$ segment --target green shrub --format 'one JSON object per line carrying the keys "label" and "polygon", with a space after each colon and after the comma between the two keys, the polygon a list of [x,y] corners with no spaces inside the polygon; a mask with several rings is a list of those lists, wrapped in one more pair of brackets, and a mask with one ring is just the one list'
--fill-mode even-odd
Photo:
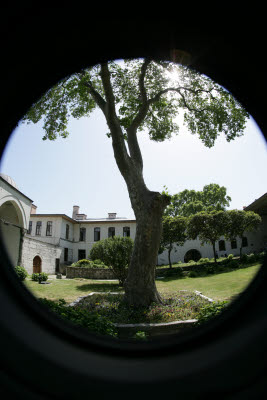
{"label": "green shrub", "polygon": [[228,301],[219,301],[211,303],[210,303],[202,307],[196,318],[197,318],[198,322],[197,323],[198,325],[208,321],[221,313],[229,303]]}
{"label": "green shrub", "polygon": [[24,267],[18,266],[16,266],[15,269],[16,275],[17,273],[18,278],[20,281],[24,281],[28,275],[28,274]]}
{"label": "green shrub", "polygon": [[133,338],[135,339],[142,340],[147,340],[147,336],[146,332],[142,331],[138,331],[134,334]]}
{"label": "green shrub", "polygon": [[198,277],[198,273],[195,271],[189,271],[188,275],[187,276],[191,278]]}
{"label": "green shrub", "polygon": [[233,254],[229,254],[227,258],[228,260],[232,260],[234,257],[234,255]]}
{"label": "green shrub", "polygon": [[193,260],[190,260],[186,263],[190,265],[194,265],[197,263]]}
{"label": "green shrub", "polygon": [[254,253],[250,253],[252,254],[247,255],[247,263],[253,263],[257,261],[257,258]]}
{"label": "green shrub", "polygon": [[206,270],[206,274],[211,275],[209,274],[214,274],[215,272],[215,268],[212,266],[208,266],[204,269]]}
{"label": "green shrub", "polygon": [[248,258],[247,254],[243,254],[240,258],[240,262],[244,264],[246,264],[248,262]]}
{"label": "green shrub", "polygon": [[40,273],[34,273],[31,275],[31,279],[34,281],[40,281],[38,280],[42,281],[40,282],[47,281],[48,277],[48,274],[44,272]]}
{"label": "green shrub", "polygon": [[56,301],[49,300],[44,298],[38,300],[39,301],[62,318],[69,321],[74,324],[80,326],[89,330],[95,333],[105,335],[117,336],[117,331],[113,323],[110,322],[105,316],[101,316],[95,311],[90,311],[90,314],[86,309],[82,308],[69,306],[66,305],[66,301],[64,299],[60,299]]}
{"label": "green shrub", "polygon": [[239,262],[236,260],[232,260],[228,262],[227,266],[232,269],[235,269],[239,267]]}
{"label": "green shrub", "polygon": [[176,278],[183,277],[184,275],[183,270],[179,267],[175,268],[172,268],[167,270],[164,274],[164,276],[175,276]]}
{"label": "green shrub", "polygon": [[92,263],[93,265],[92,261],[91,261],[87,259],[82,259],[76,262],[71,265],[73,267],[92,267]]}
{"label": "green shrub", "polygon": [[209,258],[200,258],[200,260],[198,262],[202,264],[204,263],[208,263],[210,261]]}
{"label": "green shrub", "polygon": [[82,259],[76,262],[71,265],[72,267],[89,268],[109,268],[100,260],[94,260],[94,261],[86,259]]}
{"label": "green shrub", "polygon": [[99,265],[97,264],[101,265],[105,265],[104,264],[101,260],[97,259],[95,259],[94,262],[94,264]]}
{"label": "green shrub", "polygon": [[115,236],[105,239],[101,240],[94,244],[90,252],[90,259],[95,262],[95,260],[99,260],[112,269],[114,274],[115,278],[119,280],[119,284],[123,285],[125,280],[127,276],[127,269],[130,259],[132,253],[134,241],[129,237],[125,237]]}

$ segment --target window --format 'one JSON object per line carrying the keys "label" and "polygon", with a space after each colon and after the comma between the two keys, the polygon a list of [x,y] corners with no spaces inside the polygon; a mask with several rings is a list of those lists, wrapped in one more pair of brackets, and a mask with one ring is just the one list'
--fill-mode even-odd
{"label": "window", "polygon": [[85,241],[86,239],[86,228],[80,228],[80,241]]}
{"label": "window", "polygon": [[225,241],[224,240],[220,240],[219,243],[219,251],[225,251],[226,250],[225,245]]}
{"label": "window", "polygon": [[82,260],[86,258],[86,251],[83,249],[79,249],[78,252],[78,260]]}
{"label": "window", "polygon": [[231,242],[231,249],[237,249],[237,243],[236,239],[233,239]]}
{"label": "window", "polygon": [[66,231],[65,235],[66,239],[69,239],[69,226],[70,225],[66,224]]}
{"label": "window", "polygon": [[95,228],[94,229],[94,241],[99,241],[100,239],[100,229],[101,228],[97,227]]}
{"label": "window", "polygon": [[30,234],[31,234],[32,230],[32,221],[29,221],[29,227],[27,233]]}
{"label": "window", "polygon": [[52,236],[52,221],[47,221],[46,234],[46,236]]}
{"label": "window", "polygon": [[242,237],[242,247],[247,247],[248,246],[248,242],[247,237]]}
{"label": "window", "polygon": [[36,235],[41,235],[41,231],[42,223],[41,221],[37,221],[36,226]]}
{"label": "window", "polygon": [[115,227],[109,227],[108,230],[108,237],[114,237],[115,235]]}
{"label": "window", "polygon": [[130,227],[123,227],[123,237],[130,237]]}
{"label": "window", "polygon": [[64,261],[67,262],[68,260],[68,248],[64,248]]}

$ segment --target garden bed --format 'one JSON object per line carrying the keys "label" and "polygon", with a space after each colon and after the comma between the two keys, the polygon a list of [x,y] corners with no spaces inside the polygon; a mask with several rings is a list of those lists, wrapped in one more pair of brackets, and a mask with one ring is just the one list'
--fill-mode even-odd
{"label": "garden bed", "polygon": [[153,304],[148,307],[140,307],[137,309],[127,305],[124,301],[122,293],[93,293],[79,298],[68,306],[85,309],[91,312],[96,312],[100,315],[106,318],[115,325],[118,330],[118,337],[125,338],[131,337],[138,332],[142,331],[149,336],[154,336],[166,334],[174,334],[186,329],[192,328],[197,323],[197,316],[201,308],[214,300],[201,295],[200,292],[181,291],[171,297],[169,296],[162,296],[162,304]]}

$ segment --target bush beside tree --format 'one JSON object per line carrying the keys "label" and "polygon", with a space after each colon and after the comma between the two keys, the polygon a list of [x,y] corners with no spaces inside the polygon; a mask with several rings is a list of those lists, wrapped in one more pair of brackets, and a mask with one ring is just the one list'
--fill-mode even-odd
{"label": "bush beside tree", "polygon": [[127,276],[127,269],[129,264],[133,249],[134,241],[129,237],[125,237],[116,236],[101,240],[94,244],[91,250],[89,255],[91,260],[100,260],[106,265],[113,270],[115,278],[119,280],[119,285],[123,286]]}

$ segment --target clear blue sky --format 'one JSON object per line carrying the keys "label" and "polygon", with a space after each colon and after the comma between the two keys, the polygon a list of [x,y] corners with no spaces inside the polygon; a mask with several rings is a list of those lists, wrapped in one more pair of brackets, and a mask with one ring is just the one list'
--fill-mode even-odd
{"label": "clear blue sky", "polygon": [[[80,213],[85,213],[89,217],[106,217],[108,212],[115,212],[122,217],[134,217],[126,186],[114,160],[111,140],[106,135],[108,130],[100,110],[95,110],[91,117],[71,121],[69,126],[70,136],[66,139],[60,138],[53,142],[42,140],[42,124],[20,124],[11,136],[0,165],[0,171],[12,177],[21,191],[33,200],[39,213],[63,213],[71,216],[73,205],[80,205]],[[223,137],[219,138],[213,148],[206,148],[198,138],[187,132],[186,128],[181,127],[179,135],[161,143],[152,142],[145,133],[138,135],[143,156],[145,182],[150,190],[162,191],[165,184],[168,188],[171,195],[186,189],[201,190],[205,184],[216,183],[225,187],[232,200],[230,207],[241,209],[262,195],[267,192],[266,177],[267,148],[265,140],[252,117],[248,122],[245,135],[229,143]]]}

